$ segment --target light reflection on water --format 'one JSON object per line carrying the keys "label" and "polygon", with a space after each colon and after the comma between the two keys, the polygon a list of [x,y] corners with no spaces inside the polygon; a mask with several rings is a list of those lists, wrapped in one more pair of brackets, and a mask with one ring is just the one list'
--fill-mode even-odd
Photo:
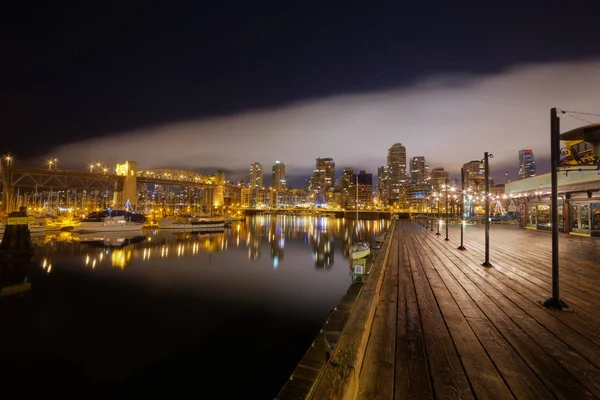
{"label": "light reflection on water", "polygon": [[[27,282],[27,291],[0,298],[0,319],[3,323],[0,360],[11,364],[10,374],[2,377],[16,384],[21,377],[39,382],[49,394],[63,391],[59,383],[67,375],[87,389],[101,386],[106,389],[105,398],[124,393],[155,395],[162,391],[170,396],[196,389],[203,384],[212,384],[225,376],[237,384],[223,398],[274,398],[352,281],[348,256],[349,243],[358,237],[372,240],[390,225],[388,220],[358,221],[309,217],[257,216],[233,224],[222,232],[201,233],[148,230],[141,235],[99,234],[75,235],[65,231],[31,238],[36,249],[33,259],[21,265],[1,265],[0,288]],[[230,367],[251,364],[251,369]]]}
{"label": "light reflection on water", "polygon": [[[345,262],[342,265],[348,265],[349,247],[352,240],[363,239],[370,240],[374,245],[374,238],[379,232],[388,228],[389,220],[360,220],[357,225],[355,221],[351,220],[304,216],[300,217],[277,215],[279,216],[257,216],[250,218],[245,222],[235,222],[221,232],[208,232],[200,233],[187,230],[145,230],[140,233],[120,232],[105,232],[85,234],[75,234],[68,232],[55,232],[31,238],[37,250],[35,256],[43,263],[51,264],[54,257],[62,258],[83,254],[83,266],[92,268],[109,265],[123,269],[130,265],[135,260],[148,261],[158,258],[164,259],[192,257],[204,253],[214,253],[225,252],[232,248],[246,247],[248,260],[258,260],[264,257],[270,257],[274,269],[285,265],[286,241],[300,241],[310,248],[312,259],[316,268],[328,269],[333,267],[335,260],[334,254],[337,246]],[[264,255],[262,243],[269,242],[269,253]],[[361,235],[354,234],[357,230]]]}

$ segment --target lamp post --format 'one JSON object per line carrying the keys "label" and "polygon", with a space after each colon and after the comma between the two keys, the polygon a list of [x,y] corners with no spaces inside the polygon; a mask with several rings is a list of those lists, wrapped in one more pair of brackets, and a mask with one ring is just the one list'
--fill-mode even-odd
{"label": "lamp post", "polygon": [[433,216],[433,207],[435,203],[434,197],[432,197],[432,200],[429,212],[431,224],[430,224],[431,226],[430,231],[433,232],[434,219]]}
{"label": "lamp post", "polygon": [[461,193],[462,199],[461,197],[460,211],[461,215],[460,240],[460,246],[456,249],[461,250],[466,250],[466,249],[463,244],[464,232],[465,217],[464,202],[465,198],[464,189],[464,168],[461,168]]}
{"label": "lamp post", "polygon": [[445,241],[449,241],[448,234],[448,217],[449,189],[449,182],[447,177],[446,181],[445,190],[446,190],[445,207]]}
{"label": "lamp post", "polygon": [[485,261],[481,265],[486,267],[490,267],[492,266],[489,261],[489,229],[490,225],[489,216],[489,158],[493,158],[493,155],[486,152],[484,154],[485,187],[484,199],[485,203]]}
{"label": "lamp post", "polygon": [[48,163],[48,170],[51,170],[52,169],[53,161],[54,160],[49,160]]}
{"label": "lamp post", "polygon": [[440,198],[440,194],[438,194],[437,197],[437,230],[436,235],[440,235]]}
{"label": "lamp post", "polygon": [[[568,308],[568,304],[559,298],[559,270],[558,247],[558,178],[557,174],[560,166],[560,140],[582,140],[592,144],[594,149],[595,159],[593,163],[588,165],[590,169],[597,170],[600,168],[600,124],[593,124],[581,127],[562,134],[560,134],[560,123],[557,113],[557,108],[552,108],[551,111],[551,187],[552,191],[551,196],[552,240],[552,297],[544,302],[544,305],[549,308],[560,309]],[[585,161],[576,159],[578,165],[573,165],[571,170],[578,171],[585,170],[581,167],[586,165]]]}

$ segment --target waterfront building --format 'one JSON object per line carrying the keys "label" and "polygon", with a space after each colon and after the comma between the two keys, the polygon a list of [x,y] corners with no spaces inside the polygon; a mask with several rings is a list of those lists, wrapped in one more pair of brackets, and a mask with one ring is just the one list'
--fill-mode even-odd
{"label": "waterfront building", "polygon": [[361,170],[359,174],[354,174],[352,177],[352,181],[350,185],[350,197],[352,200],[353,206],[356,210],[356,205],[358,202],[358,208],[363,209],[367,208],[373,204],[373,195],[372,174],[365,171]]}
{"label": "waterfront building", "polygon": [[386,166],[379,166],[377,170],[377,181],[376,190],[377,196],[381,204],[388,204],[388,190],[389,186],[388,179],[388,170]]}
{"label": "waterfront building", "polygon": [[352,184],[352,180],[354,175],[354,168],[345,168],[342,173],[340,177],[340,197],[339,201],[341,206],[345,207],[349,205],[354,197],[351,195],[350,190]]}
{"label": "waterfront building", "polygon": [[276,161],[275,165],[272,168],[272,188],[277,191],[281,191],[286,189],[286,175],[285,164],[280,162],[281,161]]}
{"label": "waterfront building", "polygon": [[479,160],[473,160],[463,165],[462,169],[464,174],[465,188],[470,190],[474,192],[484,191],[485,189],[484,182],[485,184],[485,170],[483,161]]}
{"label": "waterfront building", "polygon": [[250,165],[250,178],[249,187],[253,189],[262,189],[263,187],[263,171],[262,166],[260,163],[256,162]]}
{"label": "waterfront building", "polygon": [[[559,231],[578,235],[600,237],[600,178],[596,170],[584,170],[580,171],[559,172],[557,176],[558,184],[558,224]],[[520,226],[529,229],[550,230],[552,226],[551,203],[551,174],[547,173],[507,183],[505,187],[506,194],[516,201],[517,209],[520,216]]]}
{"label": "waterfront building", "polygon": [[433,189],[438,192],[441,190],[442,186],[449,184],[449,172],[442,167],[437,167],[432,169],[430,182]]}
{"label": "waterfront building", "polygon": [[272,191],[268,189],[243,188],[241,191],[241,203],[243,207],[248,208],[265,208],[272,205]]}
{"label": "waterfront building", "polygon": [[534,157],[533,153],[531,149],[523,149],[519,151],[519,169],[518,174],[520,179],[528,178],[536,175],[536,169]]}
{"label": "waterfront building", "polygon": [[401,201],[402,186],[408,181],[406,166],[406,148],[400,143],[396,143],[388,149],[387,161],[388,177],[388,201],[392,203]]}
{"label": "waterfront building", "polygon": [[327,193],[334,188],[335,180],[335,164],[332,158],[316,158],[316,166],[312,177],[309,182],[309,190],[313,196],[314,202],[316,204],[322,204],[327,202],[327,198],[331,194]]}
{"label": "waterfront building", "polygon": [[426,164],[424,156],[417,156],[411,158],[410,167],[410,175],[411,179],[410,179],[413,184],[422,184],[426,182],[428,177],[428,167]]}

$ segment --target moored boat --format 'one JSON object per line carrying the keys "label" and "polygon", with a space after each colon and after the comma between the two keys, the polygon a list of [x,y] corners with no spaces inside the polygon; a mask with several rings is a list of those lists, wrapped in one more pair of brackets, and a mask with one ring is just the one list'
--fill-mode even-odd
{"label": "moored boat", "polygon": [[366,257],[370,254],[371,250],[370,246],[368,243],[364,242],[358,242],[351,245],[350,250],[351,255],[354,260],[360,259]]}
{"label": "moored boat", "polygon": [[128,221],[122,216],[117,216],[113,217],[109,216],[98,219],[89,219],[87,218],[81,221],[81,223],[73,227],[73,232],[132,232],[141,231],[143,227],[142,223]]}

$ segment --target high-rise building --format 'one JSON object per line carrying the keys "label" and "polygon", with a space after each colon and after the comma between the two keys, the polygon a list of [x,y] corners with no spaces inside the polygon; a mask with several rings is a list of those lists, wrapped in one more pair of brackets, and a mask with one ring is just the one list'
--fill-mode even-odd
{"label": "high-rise building", "polygon": [[388,200],[388,171],[386,166],[379,166],[377,170],[377,183],[376,190],[377,196],[382,204],[386,204]]}
{"label": "high-rise building", "polygon": [[354,173],[354,168],[345,168],[342,173],[340,177],[340,202],[342,206],[346,207],[350,203],[352,198],[353,198],[350,194],[350,188],[352,184],[352,181]]}
{"label": "high-rise building", "polygon": [[430,182],[431,182],[432,189],[438,192],[443,185],[449,184],[449,172],[445,171],[443,167],[437,167],[432,169]]}
{"label": "high-rise building", "polygon": [[280,162],[281,161],[276,161],[275,165],[272,168],[272,186],[274,190],[281,191],[286,189],[286,177],[285,164]]}
{"label": "high-rise building", "polygon": [[262,189],[263,185],[263,171],[262,166],[260,163],[256,162],[250,165],[250,178],[249,187],[252,189]]}
{"label": "high-rise building", "polygon": [[359,209],[363,209],[373,203],[373,197],[372,174],[368,173],[364,170],[357,174],[353,175],[352,178],[350,188],[350,197],[356,208],[357,201]]}
{"label": "high-rise building", "polygon": [[330,189],[333,189],[335,182],[335,164],[332,158],[316,158],[316,166],[309,184],[309,191],[315,195],[315,203],[323,203],[327,202],[327,196]]}
{"label": "high-rise building", "polygon": [[531,177],[536,175],[536,170],[533,152],[531,149],[523,149],[519,151],[519,178],[521,179]]}
{"label": "high-rise building", "polygon": [[462,170],[464,175],[465,189],[471,189],[475,191],[480,191],[485,190],[485,173],[484,162],[480,160],[473,160],[463,165]]}
{"label": "high-rise building", "polygon": [[389,148],[387,157],[388,177],[388,202],[398,202],[401,197],[402,187],[408,180],[406,170],[406,148],[400,143],[396,143]]}
{"label": "high-rise building", "polygon": [[411,182],[414,184],[421,184],[427,181],[427,177],[428,168],[425,162],[425,158],[426,157],[422,156],[411,157],[410,168]]}

